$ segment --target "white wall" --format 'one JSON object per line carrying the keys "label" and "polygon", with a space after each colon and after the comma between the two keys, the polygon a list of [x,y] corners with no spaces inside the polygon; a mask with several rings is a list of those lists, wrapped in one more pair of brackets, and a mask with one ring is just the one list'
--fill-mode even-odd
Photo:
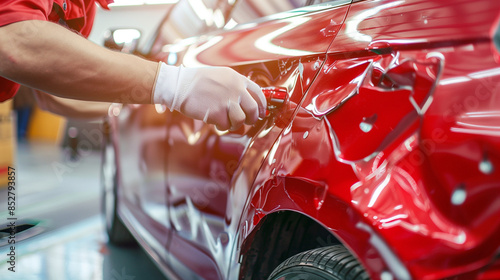
{"label": "white wall", "polygon": [[126,6],[111,7],[111,11],[104,10],[100,8],[98,9],[92,31],[89,37],[90,40],[100,45],[103,44],[104,35],[107,30],[119,28],[135,28],[140,30],[142,34],[138,49],[142,49],[146,43],[153,35],[156,28],[171,6],[171,4],[154,4],[156,5]]}

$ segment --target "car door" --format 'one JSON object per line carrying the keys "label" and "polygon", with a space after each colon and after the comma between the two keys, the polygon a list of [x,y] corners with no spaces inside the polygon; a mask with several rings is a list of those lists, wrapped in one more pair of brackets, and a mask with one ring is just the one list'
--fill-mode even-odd
{"label": "car door", "polygon": [[[171,231],[167,203],[166,176],[167,164],[166,156],[169,148],[167,144],[167,128],[170,118],[165,106],[159,104],[153,105],[143,105],[125,104],[121,106],[115,106],[111,113],[117,117],[118,145],[118,154],[120,165],[120,169],[118,181],[120,185],[118,194],[121,205],[117,208],[121,217],[144,245],[146,250],[155,258],[161,258],[161,264],[168,264],[167,246]],[[187,0],[176,3],[167,13],[151,42],[149,53],[144,55],[153,61],[162,59],[154,54],[158,52],[157,47],[191,36],[212,30],[216,27],[214,23],[209,24],[196,16],[202,8],[209,10],[213,8],[218,0],[203,0],[198,3],[197,10],[193,9],[192,2]]]}
{"label": "car door", "polygon": [[[213,126],[172,113],[168,126],[167,176],[169,215],[173,231],[169,249],[173,269],[184,278],[226,279],[237,238],[240,216],[258,171],[273,143],[286,129],[305,93],[324,63],[327,49],[341,26],[348,9],[350,1],[339,0],[307,6],[305,2],[300,4],[296,1],[280,0],[270,1],[240,0],[232,9],[231,17],[226,20],[226,28],[238,23],[243,23],[227,31],[208,34],[199,38],[195,44],[183,47],[188,50],[182,53],[181,63],[186,66],[217,65],[229,66],[258,83],[263,88],[268,98],[268,116],[253,126],[245,126],[235,131],[219,131]],[[176,49],[175,45],[163,49],[170,51]],[[172,57],[170,52],[164,57]]]}
{"label": "car door", "polygon": [[167,199],[165,187],[165,167],[166,118],[162,106],[146,105],[116,104],[112,108],[110,113],[116,117],[117,145],[116,155],[119,163],[118,174],[118,196],[119,204],[117,210],[124,221],[140,240],[145,242],[149,245],[147,249],[150,254],[157,256],[166,261],[165,249],[167,244],[169,227],[166,203]]}
{"label": "car door", "polygon": [[166,250],[170,229],[166,205],[167,199],[165,185],[165,170],[166,119],[163,106],[147,105],[115,104],[110,108],[110,116],[114,117],[114,129],[116,137],[116,155],[118,164],[117,173],[117,181],[118,187],[117,191],[118,201],[117,210],[120,217],[139,241],[143,244],[148,244],[145,248],[148,253],[163,262],[167,262]]}

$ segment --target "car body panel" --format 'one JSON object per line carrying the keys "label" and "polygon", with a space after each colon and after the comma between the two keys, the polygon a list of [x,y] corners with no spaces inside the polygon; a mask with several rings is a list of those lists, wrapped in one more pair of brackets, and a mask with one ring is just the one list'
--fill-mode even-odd
{"label": "car body panel", "polygon": [[[249,77],[263,87],[283,88],[288,92],[287,101],[283,106],[271,111],[269,116],[254,126],[245,126],[236,131],[220,131],[199,121],[176,115],[168,126],[169,134],[168,144],[171,148],[168,157],[168,181],[170,216],[174,232],[169,250],[173,257],[184,261],[192,272],[213,279],[226,277],[243,207],[259,167],[277,137],[290,121],[297,107],[324,61],[325,54],[336,32],[340,27],[349,6],[343,5],[318,12],[302,14],[284,19],[271,20],[246,28],[244,26],[220,35],[207,36],[206,42],[199,42],[187,50],[182,61],[185,66],[212,65],[222,64],[231,66],[242,74]],[[316,43],[298,45],[289,31],[293,30],[301,34],[304,39]],[[262,40],[275,47],[267,49],[252,42]],[[311,30],[323,29],[327,25],[329,32],[311,32]],[[187,154],[197,155],[192,157],[186,157]]]}
{"label": "car body panel", "polygon": [[[290,139],[277,146],[286,151],[276,162],[280,169],[268,168],[262,188],[255,193],[247,222],[275,211],[287,209],[307,213],[327,227],[358,255],[375,280],[389,272],[398,279],[440,279],[461,272],[479,270],[493,261],[498,247],[489,243],[498,229],[498,224],[488,219],[497,213],[498,198],[489,193],[499,187],[497,175],[489,166],[496,166],[498,143],[494,126],[500,105],[495,94],[499,83],[498,63],[494,59],[488,38],[489,28],[498,14],[499,4],[488,1],[451,3],[423,1],[365,1],[352,5],[345,23],[328,52],[328,59],[317,79],[324,83],[313,84],[302,106],[305,111],[294,119]],[[469,198],[476,203],[490,201],[473,211],[457,210],[451,197],[458,196],[468,184],[467,180],[482,184],[475,189],[483,189],[482,198]],[[481,140],[465,138],[460,150],[454,150],[456,140],[448,144],[452,130],[481,135]],[[350,222],[330,221],[313,208],[314,204],[329,213],[340,212],[339,208],[350,214]],[[424,34],[413,31],[434,20],[425,16],[426,12],[446,15],[446,21],[440,20]],[[310,121],[308,125],[300,125],[299,116],[307,114],[322,118],[326,123]],[[467,212],[481,212],[485,215],[474,234],[468,235],[472,221],[483,217]],[[440,123],[427,118],[444,120],[442,112],[446,113],[448,129],[433,126]],[[359,25],[359,39],[354,39],[350,25]],[[451,91],[444,86],[450,83],[469,90]],[[435,183],[436,172],[441,182],[451,181],[451,173],[457,178],[443,186]],[[328,206],[328,194],[341,201]],[[478,12],[465,20],[463,12],[469,10]],[[379,80],[381,76],[392,78],[390,86]],[[456,168],[457,157],[463,161],[462,169]],[[476,121],[464,124],[458,117]],[[384,85],[384,90],[375,90],[374,85]],[[465,229],[463,224],[466,217],[471,220]],[[332,148],[325,150],[328,137]],[[298,156],[291,153],[307,149]],[[357,234],[356,243],[348,240]],[[306,191],[308,183],[315,192]],[[321,152],[314,152],[314,147],[321,147]],[[377,260],[374,251],[383,258]],[[420,21],[414,16],[420,12]],[[441,211],[446,206],[447,215]],[[368,240],[368,246],[360,240]]]}
{"label": "car body panel", "polygon": [[[120,203],[118,207],[118,212],[126,223],[130,224],[145,241],[162,261],[167,261],[167,255],[164,249],[167,245],[169,237],[168,232],[169,225],[167,204],[165,165],[166,147],[165,143],[167,135],[166,123],[167,119],[160,108],[154,105],[125,105],[112,107],[111,114],[118,117],[114,123],[115,133],[118,139],[115,145],[120,167],[118,177],[119,184],[118,199]],[[147,224],[147,231],[143,226]]]}
{"label": "car body panel", "polygon": [[[307,57],[324,53],[341,27],[348,8],[345,1],[337,1],[341,7],[323,8],[317,11],[306,9],[285,15],[276,19],[271,18],[262,22],[244,24],[226,32],[203,36],[201,42],[192,45],[190,50],[183,59],[183,64],[192,66],[205,65],[214,65],[233,66],[241,64],[248,64],[263,61],[272,61],[282,59],[289,59],[293,57]],[[298,36],[302,40],[295,40]]]}
{"label": "car body panel", "polygon": [[462,41],[486,40],[490,37],[489,32],[498,14],[499,3],[495,1],[475,1],[459,0],[455,1],[391,0],[378,1],[368,0],[352,4],[350,8],[348,20],[339,32],[335,42],[329,49],[329,53],[345,55],[351,52],[359,52],[365,50],[374,50],[389,47],[400,49],[414,48],[423,49],[431,45],[437,46],[441,45],[456,44]]}
{"label": "car body panel", "polygon": [[[135,234],[146,241],[146,247],[159,255],[162,262],[184,279],[238,279],[241,258],[252,244],[252,237],[268,215],[282,211],[292,211],[311,218],[327,230],[360,260],[372,279],[496,279],[500,274],[497,256],[500,245],[496,237],[499,232],[500,185],[499,94],[500,76],[498,52],[492,40],[500,12],[500,2],[488,0],[475,1],[365,0],[318,8],[281,14],[163,47],[151,58],[166,61],[174,53],[176,62],[189,66],[222,65],[231,67],[266,88],[285,89],[288,95],[287,101],[253,126],[245,126],[235,131],[218,131],[214,127],[169,111],[163,112],[151,106],[129,106],[120,115],[120,141],[132,142],[120,145],[121,193],[121,215],[128,227],[137,228]],[[160,215],[152,209],[160,203],[166,204]],[[330,240],[320,240],[320,244],[328,245]]]}

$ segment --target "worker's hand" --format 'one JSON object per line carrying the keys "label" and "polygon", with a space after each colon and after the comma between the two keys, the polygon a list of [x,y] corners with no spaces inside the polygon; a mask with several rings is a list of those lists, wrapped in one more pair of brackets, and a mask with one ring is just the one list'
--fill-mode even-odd
{"label": "worker's hand", "polygon": [[158,104],[165,104],[169,109],[178,111],[191,118],[202,120],[207,123],[216,125],[219,130],[237,129],[244,123],[250,125],[254,124],[260,117],[265,117],[266,99],[259,86],[230,68],[224,67],[196,67],[192,68],[171,66],[161,63],[153,93],[153,103]]}

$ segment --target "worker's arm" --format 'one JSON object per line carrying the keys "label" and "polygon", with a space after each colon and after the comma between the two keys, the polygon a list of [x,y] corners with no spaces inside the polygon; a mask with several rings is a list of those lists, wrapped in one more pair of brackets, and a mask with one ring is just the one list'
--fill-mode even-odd
{"label": "worker's arm", "polygon": [[190,117],[216,125],[221,129],[239,128],[243,123],[252,124],[265,115],[266,100],[259,86],[228,67],[213,67],[191,68],[177,67],[156,63],[131,55],[112,51],[96,45],[80,36],[54,23],[42,21],[31,20],[14,23],[0,28],[0,76],[30,87],[61,97],[91,101],[102,101],[120,103],[162,103],[172,110],[176,110]]}
{"label": "worker's arm", "polygon": [[38,106],[43,110],[62,116],[73,119],[89,120],[96,119],[102,119],[109,114],[108,113],[111,103],[105,102],[101,102],[85,101],[63,98],[35,90],[33,90]]}
{"label": "worker's arm", "polygon": [[122,103],[151,103],[151,94],[158,64],[135,56],[112,51],[99,46],[72,32],[56,24],[49,22],[32,20],[19,22],[0,27],[0,75],[18,83],[59,96],[75,99],[94,101],[102,101]]}

